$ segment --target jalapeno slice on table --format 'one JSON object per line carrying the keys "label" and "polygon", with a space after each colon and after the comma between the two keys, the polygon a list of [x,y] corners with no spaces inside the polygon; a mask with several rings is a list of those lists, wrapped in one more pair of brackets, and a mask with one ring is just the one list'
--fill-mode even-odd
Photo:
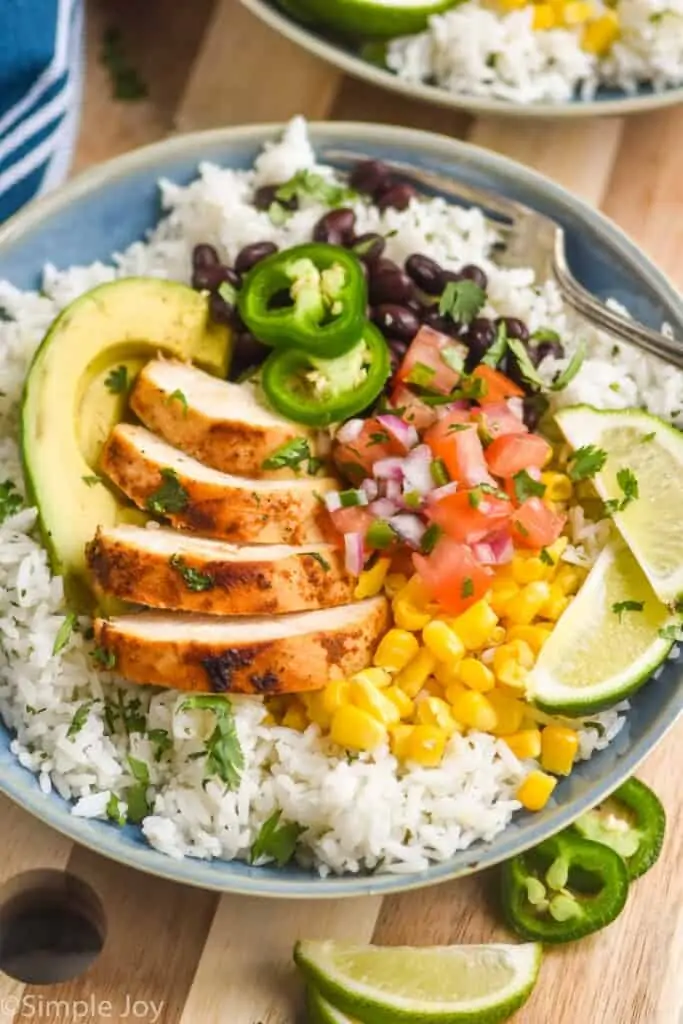
{"label": "jalapeno slice on table", "polygon": [[271,346],[294,348],[326,358],[340,356],[356,345],[363,329],[367,302],[367,288],[361,264],[355,255],[340,247],[323,243],[314,243],[297,246],[266,258],[257,263],[245,278],[239,296],[239,313],[250,331],[259,341]]}
{"label": "jalapeno slice on table", "polygon": [[521,937],[546,943],[562,943],[576,940],[599,930],[614,920],[622,911],[628,894],[629,876],[624,860],[611,848],[585,839],[572,831],[566,831],[546,840],[538,846],[514,858],[502,867],[502,898],[504,914],[508,925]]}
{"label": "jalapeno slice on table", "polygon": [[316,427],[323,427],[343,420],[365,410],[380,394],[390,373],[390,360],[387,345],[381,333],[369,322],[362,327],[361,339],[351,351],[335,359],[320,359],[301,349],[276,350],[266,361],[261,371],[261,385],[269,401],[278,412],[296,422]]}
{"label": "jalapeno slice on table", "polygon": [[586,813],[574,823],[574,828],[585,838],[609,846],[624,859],[631,880],[638,878],[651,868],[659,857],[663,844],[666,822],[666,815],[660,800],[652,790],[638,779],[630,778],[599,806]]}

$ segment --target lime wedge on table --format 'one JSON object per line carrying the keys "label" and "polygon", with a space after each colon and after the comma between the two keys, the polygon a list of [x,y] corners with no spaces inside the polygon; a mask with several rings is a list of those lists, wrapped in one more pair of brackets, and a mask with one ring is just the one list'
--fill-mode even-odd
{"label": "lime wedge on table", "polygon": [[[537,944],[508,945],[498,944],[418,948],[402,947],[353,946],[329,941],[304,941],[297,944],[294,954],[296,962],[315,990],[311,998],[315,1001],[317,992],[323,996],[323,1012],[326,1001],[343,1014],[364,1024],[463,1024],[468,1021],[490,1024],[504,1020],[527,999],[536,981],[541,959],[541,947]],[[342,1024],[344,1017],[331,1017],[326,1020]]]}
{"label": "lime wedge on table", "polygon": [[308,1024],[362,1024],[337,1009],[330,1003],[315,989],[309,987],[308,996]]}
{"label": "lime wedge on table", "polygon": [[648,581],[629,549],[619,539],[603,550],[578,594],[558,621],[527,678],[527,697],[548,711],[580,716],[601,710],[614,704],[639,688],[666,657],[673,644],[673,636],[660,635],[660,631],[671,632],[677,620],[656,597]]}
{"label": "lime wedge on table", "polygon": [[388,38],[420,32],[426,27],[430,16],[454,6],[460,0],[276,0],[283,9],[303,21],[352,36],[363,37]]}
{"label": "lime wedge on table", "polygon": [[[600,497],[626,506],[614,513],[615,523],[648,578],[661,601],[673,604],[683,593],[683,433],[641,410],[601,411],[588,406],[573,406],[556,413],[556,420],[565,437],[574,449],[592,445],[606,453],[607,457],[603,469],[592,479]],[[619,481],[619,473],[633,476],[637,484],[637,497],[624,503],[624,490]]]}

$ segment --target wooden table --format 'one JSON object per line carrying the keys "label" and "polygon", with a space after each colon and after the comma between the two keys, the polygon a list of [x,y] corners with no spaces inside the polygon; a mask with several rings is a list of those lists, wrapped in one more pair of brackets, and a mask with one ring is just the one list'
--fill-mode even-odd
{"label": "wooden table", "polygon": [[[77,169],[174,131],[286,118],[299,111],[312,118],[395,122],[464,137],[530,164],[605,210],[680,284],[683,279],[683,107],[622,121],[616,119],[563,125],[478,120],[404,100],[345,78],[262,27],[233,0],[149,1],[143,4],[90,0],[88,87]],[[481,876],[402,896],[320,904],[279,903],[199,892],[139,875],[72,845],[2,799],[1,882],[34,867],[66,868],[92,885],[104,904],[109,934],[102,955],[85,974],[68,983],[40,989],[25,987],[0,974],[0,1024],[18,1024],[32,1018],[47,1022],[140,1020],[173,1024],[294,1024],[302,992],[289,964],[293,941],[302,934],[390,944],[472,942],[504,938],[504,932],[487,909],[486,892],[491,879]],[[683,1012],[683,801],[679,796],[680,726],[651,758],[640,774],[660,792],[670,816],[665,852],[655,870],[634,888],[622,918],[599,936],[546,956],[541,979],[530,1002],[514,1018],[521,1024],[678,1024]],[[137,104],[114,103],[97,54],[103,27],[119,23],[132,59],[151,87],[149,99]]]}

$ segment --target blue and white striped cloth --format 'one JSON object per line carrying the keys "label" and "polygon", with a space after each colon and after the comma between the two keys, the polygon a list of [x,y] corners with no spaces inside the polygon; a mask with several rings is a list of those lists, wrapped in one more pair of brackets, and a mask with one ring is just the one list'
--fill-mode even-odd
{"label": "blue and white striped cloth", "polygon": [[60,184],[68,174],[77,132],[81,98],[83,62],[83,0],[0,0],[0,223],[31,199]]}

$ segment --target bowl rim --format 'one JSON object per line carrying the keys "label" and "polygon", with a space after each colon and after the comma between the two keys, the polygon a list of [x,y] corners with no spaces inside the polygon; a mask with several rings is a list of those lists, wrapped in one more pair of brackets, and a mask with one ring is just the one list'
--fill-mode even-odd
{"label": "bowl rim", "polygon": [[266,0],[240,0],[243,6],[271,28],[302,48],[357,79],[364,80],[380,88],[442,108],[458,110],[480,116],[492,116],[522,120],[582,119],[586,118],[634,115],[683,103],[683,84],[643,95],[631,96],[625,93],[623,97],[605,100],[586,100],[521,104],[509,101],[451,92],[444,88],[417,82],[408,82],[360,57],[346,51],[342,46],[323,38],[296,22],[284,12],[276,9]]}
{"label": "bowl rim", "polygon": [[[548,821],[543,820],[521,841],[508,826],[490,843],[472,850],[471,863],[453,869],[452,859],[409,874],[349,875],[322,878],[308,874],[272,877],[256,867],[238,875],[230,874],[230,861],[205,861],[195,858],[173,859],[141,841],[133,846],[122,842],[118,830],[104,822],[75,817],[65,804],[41,793],[34,774],[22,768],[8,750],[7,757],[16,771],[7,777],[0,771],[0,791],[35,817],[73,841],[115,861],[162,878],[218,892],[276,898],[305,899],[349,898],[391,894],[445,882],[502,862],[565,827],[612,792],[635,771],[676,722],[683,710],[683,688],[679,688],[666,714],[659,717],[602,778],[590,785],[590,793],[571,799],[571,808],[558,806]],[[552,198],[559,207],[577,213],[599,230],[603,238],[669,305],[680,309],[683,323],[683,298],[666,277],[620,228],[595,209],[545,177],[509,159],[467,143],[429,132],[355,122],[310,122],[309,128],[314,146],[319,133],[341,140],[351,135],[371,152],[374,146],[396,146],[409,160],[421,157],[468,164],[541,191]],[[224,128],[176,136],[148,145],[86,170],[60,189],[36,200],[0,227],[0,252],[39,228],[44,217],[75,206],[80,198],[138,170],[155,168],[158,162],[183,156],[201,164],[203,148],[242,142],[257,145],[282,134],[284,124],[267,124]],[[155,172],[161,178],[165,172],[160,166]],[[91,833],[94,827],[101,831],[95,838]]]}

